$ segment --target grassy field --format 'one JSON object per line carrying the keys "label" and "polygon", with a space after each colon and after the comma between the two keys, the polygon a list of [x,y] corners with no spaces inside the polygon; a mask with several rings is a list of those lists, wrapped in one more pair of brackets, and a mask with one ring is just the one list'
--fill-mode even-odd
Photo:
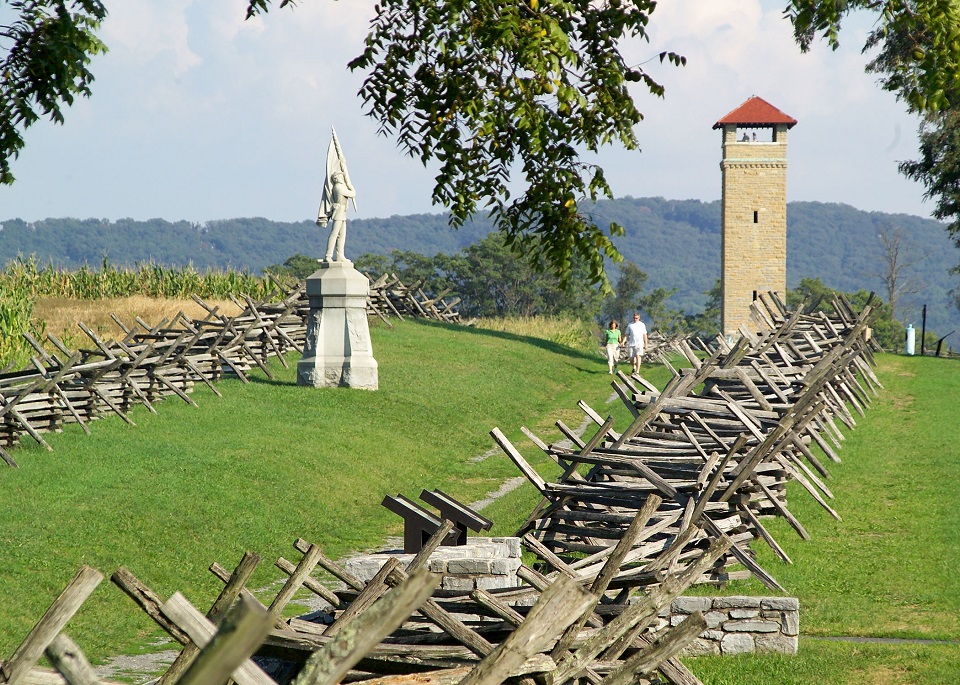
{"label": "grassy field", "polygon": [[[879,376],[886,387],[855,431],[850,431],[841,451],[842,464],[830,464],[833,505],[844,519],[837,523],[798,488],[790,488],[790,506],[813,537],[806,543],[778,519],[768,526],[795,563],[782,565],[765,546],[757,546],[761,561],[801,604],[800,654],[794,658],[750,656],[732,659],[712,658],[690,660],[691,667],[709,685],[781,683],[923,683],[952,684],[960,682],[960,559],[960,446],[957,439],[956,401],[960,396],[960,363],[955,360],[881,355]],[[817,636],[846,636],[953,641],[953,644],[869,644],[818,640]],[[725,592],[736,594],[767,594],[757,582],[735,584]]]}
{"label": "grassy field", "polygon": [[[232,567],[247,548],[258,552],[265,560],[250,586],[264,587],[283,576],[271,564],[278,557],[299,558],[291,545],[298,535],[319,544],[332,556],[379,545],[387,534],[400,534],[400,519],[379,505],[384,495],[401,492],[415,499],[422,488],[439,488],[466,502],[478,500],[518,473],[503,455],[472,461],[495,446],[487,432],[496,425],[515,438],[523,422],[540,431],[559,418],[575,426],[582,421],[574,403],[582,397],[601,411],[611,389],[601,356],[510,333],[410,322],[393,327],[374,326],[371,335],[380,370],[380,390],[311,389],[295,386],[295,371],[275,364],[276,382],[255,375],[253,383],[223,382],[221,400],[201,386],[195,394],[199,410],[172,398],[161,405],[158,416],[134,410],[135,428],[113,418],[92,424],[92,437],[73,429],[48,437],[53,453],[30,447],[16,451],[20,469],[0,469],[0,486],[5,495],[0,527],[0,654],[9,654],[82,562],[109,574],[123,564],[164,597],[179,589],[199,606],[208,606],[221,586],[205,568],[215,560]],[[68,627],[92,659],[137,649],[156,633],[152,623],[112,584],[105,582]]]}
{"label": "grassy field", "polygon": [[[604,361],[594,351],[582,352],[529,335],[407,322],[392,329],[376,325],[371,333],[380,367],[380,391],[308,390],[293,385],[294,371],[278,368],[278,381],[224,382],[222,400],[201,387],[195,394],[200,410],[169,399],[156,415],[135,411],[136,429],[112,419],[94,424],[90,438],[75,430],[49,437],[54,453],[31,448],[17,453],[21,468],[0,470],[5,505],[0,523],[0,654],[9,654],[82,562],[107,573],[124,564],[164,597],[179,589],[198,605],[207,606],[221,585],[205,570],[212,560],[231,567],[248,548],[265,559],[251,586],[264,587],[282,576],[269,565],[280,555],[297,558],[290,545],[298,535],[318,543],[332,556],[373,547],[400,530],[399,519],[378,505],[384,494],[418,495],[421,488],[438,487],[470,503],[518,473],[502,454],[476,461],[493,446],[487,431],[497,425],[518,442],[522,423],[550,441],[558,437],[551,424],[559,418],[576,427],[582,420],[575,401],[582,398],[603,414],[613,410],[620,426],[627,420],[618,403],[604,405],[610,393]],[[791,491],[791,507],[814,538],[806,543],[776,520],[769,527],[796,563],[784,566],[760,546],[760,560],[801,603],[800,654],[795,657],[769,656],[691,659],[686,662],[709,685],[787,683],[960,683],[960,648],[955,644],[861,644],[822,640],[828,635],[960,641],[960,497],[957,492],[960,451],[956,444],[955,400],[960,396],[960,367],[956,361],[881,356],[879,374],[887,388],[845,442],[842,464],[831,464],[834,505],[845,520],[836,523],[801,491]],[[143,648],[158,631],[110,582],[103,584],[68,628],[88,654],[96,658]],[[486,510],[498,533],[510,533],[538,501],[527,485],[503,497]],[[726,587],[728,594],[768,594],[756,582]],[[548,461],[527,448],[524,452],[547,474]],[[662,384],[666,371],[657,368],[644,374]]]}

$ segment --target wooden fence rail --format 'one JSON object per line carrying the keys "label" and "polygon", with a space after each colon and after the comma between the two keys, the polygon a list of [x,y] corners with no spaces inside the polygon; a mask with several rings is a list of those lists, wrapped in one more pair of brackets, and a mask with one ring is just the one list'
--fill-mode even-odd
{"label": "wooden fence rail", "polygon": [[[183,648],[159,684],[236,682],[242,685],[334,685],[345,681],[376,685],[562,685],[579,680],[601,685],[662,682],[693,685],[700,682],[675,656],[707,627],[697,612],[653,641],[644,634],[670,602],[696,582],[720,582],[737,576],[729,567],[737,563],[770,587],[782,589],[772,575],[758,565],[747,543],[762,538],[788,563],[790,559],[760,521],[766,515],[784,516],[801,536],[809,536],[787,506],[785,483],[792,478],[833,515],[827,470],[810,449],[813,444],[831,445],[828,460],[837,456],[843,438],[838,423],[851,428],[879,390],[867,330],[872,308],[827,318],[788,311],[774,296],[766,295],[755,305],[756,321],[765,323],[732,345],[717,340],[704,360],[681,344],[690,362],[660,390],[638,375],[620,375],[613,385],[634,418],[622,432],[583,402],[579,405],[598,430],[584,439],[557,422],[564,443],[548,444],[524,428],[531,440],[564,470],[554,483],[542,478],[498,428],[490,434],[543,498],[517,533],[537,563],[519,565],[520,586],[491,590],[438,589],[439,577],[427,570],[429,557],[456,527],[444,520],[416,556],[389,559],[369,581],[360,580],[304,539],[293,542],[299,561],[276,560],[284,582],[271,602],[261,601],[245,586],[261,559],[248,551],[233,572],[214,562],[210,568],[224,589],[205,613],[177,592],[165,599],[123,567],[110,579]],[[95,349],[38,360],[36,376],[5,384],[4,416],[17,423],[35,395],[55,396],[66,378],[110,377],[113,395],[102,388],[74,406],[123,412],[127,402],[144,402],[202,376],[209,381],[226,367],[250,368],[277,346],[297,344],[295,335],[274,335],[292,309],[277,305],[272,316],[255,307],[228,321],[214,313],[202,322],[131,329],[120,347],[90,337]],[[9,659],[0,664],[0,684],[59,683],[102,685],[64,629],[102,578],[98,571],[83,566]],[[328,607],[307,617],[283,618],[297,591],[315,593]],[[202,372],[176,377],[171,368],[192,370],[186,359]],[[45,653],[54,669],[36,667]]]}
{"label": "wooden fence rail", "polygon": [[[241,313],[228,317],[198,297],[193,298],[208,314],[200,320],[180,314],[152,325],[138,317],[132,325],[112,317],[123,333],[119,340],[104,340],[82,322],[78,323],[89,344],[80,350],[70,350],[55,335],[46,335],[46,346],[26,332],[25,337],[36,353],[27,369],[0,374],[0,459],[10,466],[17,466],[11,451],[26,436],[50,450],[42,434],[61,431],[65,425],[76,423],[89,433],[87,423],[112,414],[133,425],[129,410],[139,404],[154,412],[154,403],[172,395],[192,405],[191,391],[200,382],[219,395],[215,384],[227,374],[246,382],[249,370],[258,368],[271,377],[267,361],[277,356],[285,366],[284,355],[294,350],[302,353],[310,305],[302,283],[288,287],[276,281],[274,299],[232,298]],[[371,286],[370,310],[385,319],[403,314],[459,323],[458,300],[428,299],[420,288],[407,288],[398,279],[381,277]]]}
{"label": "wooden fence rail", "polygon": [[[760,521],[764,516],[781,515],[803,539],[810,535],[788,508],[785,483],[793,479],[833,517],[841,517],[830,505],[829,471],[810,447],[817,444],[828,458],[837,462],[843,436],[837,425],[856,426],[850,407],[861,414],[879,389],[867,327],[875,313],[869,303],[859,314],[838,300],[836,317],[804,314],[802,308],[791,313],[774,294],[766,294],[754,304],[754,320],[760,332],[746,331],[733,346],[719,339],[704,360],[683,342],[676,347],[690,360],[691,368],[673,369],[673,377],[661,391],[640,376],[619,374],[612,386],[634,418],[622,432],[583,402],[579,406],[598,428],[592,439],[582,440],[560,421],[556,425],[566,442],[550,444],[525,428],[526,435],[564,470],[556,482],[545,482],[498,429],[493,436],[543,498],[518,531],[574,570],[594,568],[621,540],[635,513],[656,500],[646,534],[625,557],[628,565],[618,583],[641,586],[655,580],[656,557],[672,546],[678,559],[701,550],[720,532],[733,540],[729,553],[697,581],[718,582],[751,574],[772,589],[783,589],[773,576],[757,564],[748,544],[760,538],[787,564],[792,560]],[[744,571],[729,571],[734,564],[746,567]]]}

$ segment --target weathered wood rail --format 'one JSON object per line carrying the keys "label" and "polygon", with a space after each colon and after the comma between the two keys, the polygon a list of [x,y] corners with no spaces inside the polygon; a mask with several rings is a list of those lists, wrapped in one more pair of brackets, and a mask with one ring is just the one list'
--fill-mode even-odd
{"label": "weathered wood rail", "polygon": [[[227,374],[246,382],[248,371],[257,367],[269,376],[268,360],[276,356],[286,365],[283,355],[294,350],[302,353],[310,305],[302,283],[289,287],[275,281],[275,298],[255,301],[248,297],[233,299],[241,313],[228,317],[196,296],[194,300],[208,312],[204,319],[193,319],[181,313],[152,325],[138,317],[132,325],[112,317],[123,333],[118,340],[104,340],[82,322],[78,324],[90,346],[72,351],[53,335],[46,336],[46,345],[25,334],[36,355],[27,369],[0,374],[0,459],[10,466],[17,466],[11,451],[25,436],[50,449],[42,434],[61,431],[65,425],[76,423],[89,433],[88,423],[111,414],[133,424],[129,414],[134,405],[142,405],[153,412],[155,402],[174,395],[186,403],[195,404],[190,395],[196,383],[204,384],[219,395],[215,384]],[[370,310],[385,320],[402,314],[458,323],[457,301],[426,297],[420,287],[408,288],[395,278],[380,278],[371,287]]]}
{"label": "weathered wood rail", "polygon": [[[706,629],[706,620],[697,612],[653,641],[644,634],[665,607],[694,583],[723,581],[736,576],[728,567],[739,564],[773,589],[781,586],[755,559],[747,543],[759,537],[790,561],[759,519],[770,514],[784,516],[802,537],[808,534],[787,506],[784,485],[792,478],[831,513],[827,471],[809,447],[824,444],[828,459],[836,459],[843,437],[838,424],[851,427],[879,388],[867,333],[872,308],[828,318],[787,311],[777,299],[765,295],[754,314],[767,324],[731,345],[717,340],[705,360],[680,345],[691,363],[660,390],[641,377],[620,375],[613,385],[634,419],[620,432],[585,403],[579,405],[599,429],[584,440],[558,421],[557,428],[573,447],[546,443],[524,428],[531,441],[564,469],[555,483],[544,480],[498,428],[491,435],[543,497],[517,534],[538,563],[519,565],[520,586],[491,590],[438,589],[439,578],[427,570],[431,554],[450,537],[457,524],[445,519],[415,556],[389,559],[369,581],[360,580],[305,539],[294,542],[299,561],[276,560],[285,582],[270,603],[262,602],[245,586],[261,559],[247,551],[233,572],[214,562],[209,569],[224,583],[222,592],[205,613],[177,592],[165,600],[123,567],[110,578],[183,649],[158,683],[318,684],[360,682],[370,685],[559,685],[581,680],[600,685],[663,682],[692,685],[700,682],[675,656]],[[139,394],[125,392],[141,363],[125,365],[132,359],[157,360],[137,389],[167,393],[178,382],[165,360],[186,358],[211,375],[224,371],[226,350],[239,350],[231,361],[249,368],[279,342],[264,342],[262,332],[279,328],[290,310],[278,306],[272,318],[253,307],[241,325],[211,313],[209,328],[192,321],[190,327],[154,326],[147,335],[130,330],[121,350],[105,344],[87,358],[74,353],[55,367],[46,358],[36,365],[46,373],[28,383],[31,394],[54,395],[70,372],[109,375],[120,390],[110,401],[118,409]],[[84,566],[9,659],[0,664],[0,684],[59,683],[102,685],[64,629],[103,576]],[[285,618],[285,609],[301,590],[317,595],[329,608],[306,617]],[[193,360],[194,338],[204,341],[208,353]],[[17,402],[3,416],[22,416]],[[36,667],[43,654],[54,669]],[[92,392],[89,403],[98,408],[102,397]],[[333,591],[326,580],[338,580],[344,589]]]}
{"label": "weathered wood rail", "polygon": [[368,312],[378,316],[386,322],[392,315],[402,320],[404,316],[433,319],[439,321],[471,325],[475,320],[463,321],[457,308],[462,299],[456,296],[450,297],[450,289],[444,290],[433,296],[426,294],[423,289],[425,284],[420,280],[409,286],[405,284],[394,274],[383,274],[376,278],[367,275],[370,282],[370,294],[368,302]]}
{"label": "weathered wood rail", "polygon": [[[760,520],[767,515],[783,516],[803,539],[810,535],[788,508],[785,485],[793,479],[833,517],[841,517],[830,505],[829,472],[810,447],[816,445],[835,462],[843,437],[838,423],[851,428],[856,425],[853,413],[862,413],[879,387],[867,327],[875,313],[869,304],[858,314],[845,301],[836,302],[837,317],[788,311],[777,297],[767,293],[754,304],[754,321],[760,333],[745,330],[734,346],[720,340],[707,349],[709,356],[701,360],[686,343],[677,344],[691,368],[672,369],[673,377],[661,391],[640,376],[619,374],[612,386],[634,418],[622,433],[582,401],[580,407],[599,427],[594,437],[583,441],[560,421],[556,427],[572,447],[549,444],[525,428],[526,435],[564,470],[555,483],[543,480],[499,429],[492,436],[543,497],[518,532],[573,569],[592,568],[621,540],[635,513],[656,500],[646,536],[630,551],[620,585],[649,583],[654,558],[671,545],[679,558],[705,548],[718,533],[724,533],[734,542],[728,553],[697,582],[716,582],[751,574],[772,589],[783,589],[772,575],[758,565],[748,543],[762,538],[785,563],[791,560]],[[734,564],[745,567],[745,571],[729,571]]]}
{"label": "weathered wood rail", "polygon": [[[646,677],[659,669],[671,682],[692,684],[699,682],[674,656],[706,627],[702,616],[696,613],[653,643],[640,634],[664,608],[720,557],[732,542],[722,535],[701,553],[662,570],[658,583],[633,603],[611,602],[605,596],[627,550],[645,523],[639,516],[628,537],[593,575],[566,573],[550,577],[523,565],[521,574],[529,584],[501,591],[437,592],[440,577],[425,568],[430,555],[455,526],[449,520],[405,567],[394,557],[367,583],[361,582],[307,541],[297,540],[294,546],[302,556],[297,565],[280,558],[276,565],[288,578],[269,605],[258,600],[245,586],[260,559],[248,551],[232,573],[215,563],[210,568],[224,583],[224,589],[207,612],[200,611],[178,592],[165,600],[123,567],[110,578],[184,649],[157,683],[214,683],[232,679],[241,685],[287,683],[331,684],[362,681],[379,685],[421,682],[497,685],[505,681],[563,683],[583,678],[602,683],[650,682]],[[0,684],[59,683],[91,685],[100,683],[78,647],[65,632],[66,625],[104,577],[97,570],[83,566],[10,658],[0,664]],[[314,592],[331,604],[323,622],[283,617],[284,609],[301,587]],[[314,576],[319,568],[343,583],[348,590],[334,594]],[[36,663],[45,653],[55,669],[40,669]]]}

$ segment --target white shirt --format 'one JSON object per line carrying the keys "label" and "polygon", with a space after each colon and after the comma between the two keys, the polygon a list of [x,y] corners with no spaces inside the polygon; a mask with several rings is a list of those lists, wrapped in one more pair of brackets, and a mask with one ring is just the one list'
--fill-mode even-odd
{"label": "white shirt", "polygon": [[637,347],[643,350],[644,348],[644,336],[647,335],[647,330],[645,324],[641,321],[634,321],[628,325],[626,329],[627,337],[627,345],[631,347]]}

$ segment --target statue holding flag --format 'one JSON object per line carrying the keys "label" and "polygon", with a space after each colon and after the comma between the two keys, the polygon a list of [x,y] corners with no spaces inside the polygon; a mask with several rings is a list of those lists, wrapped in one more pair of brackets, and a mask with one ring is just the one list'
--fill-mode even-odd
{"label": "statue holding flag", "polygon": [[355,269],[344,253],[347,207],[350,200],[356,205],[355,194],[335,130],[328,150],[325,182],[317,222],[321,226],[331,225],[325,256],[316,271],[306,279],[305,289],[310,309],[307,321],[302,357],[297,366],[297,385],[316,387],[347,387],[372,390],[378,389],[378,364],[373,354],[367,318],[367,308],[369,297],[369,282],[367,277]]}
{"label": "statue holding flag", "polygon": [[350,180],[346,164],[335,130],[332,130],[332,139],[328,149],[325,182],[317,220],[317,225],[326,226],[332,223],[330,234],[327,243],[324,262],[347,261],[344,252],[348,202],[352,199],[356,210],[356,192]]}

